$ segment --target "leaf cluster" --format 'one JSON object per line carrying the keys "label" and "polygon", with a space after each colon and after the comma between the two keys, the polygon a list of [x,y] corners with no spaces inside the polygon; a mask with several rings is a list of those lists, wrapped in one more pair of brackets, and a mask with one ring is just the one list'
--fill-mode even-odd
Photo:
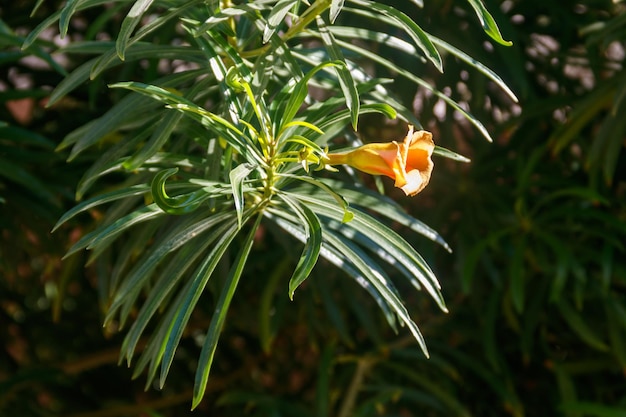
{"label": "leaf cluster", "polygon": [[[397,203],[356,184],[354,174],[338,181],[311,174],[310,167],[322,169],[325,151],[342,134],[354,144],[361,141],[348,127],[357,130],[361,115],[380,113],[419,126],[419,121],[386,86],[392,80],[371,76],[361,63],[369,61],[389,73],[396,73],[443,99],[490,139],[485,127],[465,109],[416,74],[352,41],[389,45],[407,55],[417,54],[428,64],[442,72],[441,49],[468,63],[514,96],[495,73],[446,42],[427,33],[399,8],[362,0],[305,2],[262,0],[248,3],[138,0],[117,2],[113,11],[122,10],[122,22],[114,41],[74,40],[57,52],[91,57],[69,72],[51,93],[47,106],[55,106],[87,81],[100,79],[117,67],[137,69],[142,62],[155,70],[137,80],[112,82],[108,87],[127,91],[104,114],[67,134],[57,149],[71,148],[68,160],[73,161],[104,140],[111,144],[78,181],[77,199],[97,191],[58,220],[55,230],[82,213],[106,210],[96,228],[76,241],[66,256],[90,249],[89,263],[98,267],[102,302],[106,307],[105,326],[129,327],[122,346],[122,356],[130,363],[147,328],[151,337],[137,362],[135,377],[148,370],[147,387],[157,375],[162,388],[194,311],[208,287],[214,295],[213,314],[201,347],[193,391],[194,408],[203,398],[217,345],[233,297],[260,231],[289,235],[304,246],[289,280],[289,297],[308,278],[320,258],[341,269],[372,296],[391,328],[406,326],[427,356],[425,340],[409,313],[390,274],[406,279],[414,289],[425,289],[442,310],[446,311],[439,283],[424,259],[391,225],[400,224],[448,248],[442,238],[428,226],[407,215]],[[29,49],[46,29],[57,25],[61,37],[69,36],[72,19],[105,4],[100,0],[69,1],[29,33],[21,47]],[[505,42],[481,1],[469,1],[486,32],[501,44]],[[105,193],[97,187],[112,174],[122,174],[123,179]],[[438,147],[438,155],[463,160],[459,154]],[[345,14],[357,19],[359,26],[339,24]],[[109,12],[98,24],[118,15]],[[316,99],[311,89],[317,90],[325,99]],[[212,288],[217,275],[221,276],[219,286]],[[366,21],[381,29],[367,29]],[[173,71],[159,70],[164,65]]]}

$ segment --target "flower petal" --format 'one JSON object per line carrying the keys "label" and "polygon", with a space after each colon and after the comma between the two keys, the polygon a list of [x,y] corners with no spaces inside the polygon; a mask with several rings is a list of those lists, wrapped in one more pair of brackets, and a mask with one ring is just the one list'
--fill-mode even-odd
{"label": "flower petal", "polygon": [[434,165],[431,158],[435,146],[430,132],[422,130],[414,132],[413,126],[409,126],[408,132],[401,144],[395,141],[384,143],[373,143],[367,144],[350,151],[328,154],[325,162],[329,165],[346,164],[366,173],[374,175],[385,175],[395,180],[395,186],[402,189],[409,196],[415,195],[424,189],[429,182],[432,170]]}

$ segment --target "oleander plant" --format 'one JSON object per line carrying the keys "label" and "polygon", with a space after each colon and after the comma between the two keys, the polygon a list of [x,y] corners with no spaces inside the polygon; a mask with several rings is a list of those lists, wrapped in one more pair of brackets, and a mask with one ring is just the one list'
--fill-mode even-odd
{"label": "oleander plant", "polygon": [[49,416],[178,416],[182,415],[321,416],[513,415],[618,416],[626,409],[623,379],[626,329],[624,243],[626,236],[624,165],[623,75],[625,10],[619,1],[565,6],[531,0],[484,1],[258,0],[41,0],[0,6],[0,100],[0,203],[2,231],[0,321],[7,359],[0,359],[0,415]]}

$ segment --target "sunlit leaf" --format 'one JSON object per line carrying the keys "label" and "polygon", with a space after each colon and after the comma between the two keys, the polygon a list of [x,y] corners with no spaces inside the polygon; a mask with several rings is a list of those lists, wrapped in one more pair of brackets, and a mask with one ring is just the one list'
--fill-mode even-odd
{"label": "sunlit leaf", "polygon": [[229,174],[232,190],[232,194],[234,199],[235,209],[237,214],[238,224],[240,228],[242,225],[242,219],[244,207],[244,200],[243,185],[244,181],[247,177],[255,168],[252,164],[244,163],[234,168]]}
{"label": "sunlit leaf", "polygon": [[240,278],[246,264],[248,256],[254,242],[254,238],[260,223],[262,216],[258,215],[237,256],[234,261],[219,298],[216,304],[214,313],[198,360],[199,364],[196,370],[193,395],[192,409],[198,406],[204,395],[206,388],[210,371],[220,334],[226,320],[226,316]]}
{"label": "sunlit leaf", "polygon": [[301,218],[305,232],[305,244],[304,249],[289,282],[289,296],[293,301],[293,296],[295,291],[309,276],[317,261],[321,249],[322,241],[322,227],[316,215],[304,205],[299,204],[285,195],[280,196],[296,214]]}
{"label": "sunlit leaf", "polygon": [[117,54],[121,60],[125,60],[125,53],[129,38],[134,30],[141,20],[144,14],[154,0],[136,0],[132,7],[123,21],[117,38],[116,45]]}
{"label": "sunlit leaf", "polygon": [[484,31],[493,39],[497,42],[503,45],[507,46],[511,46],[512,42],[504,40],[496,23],[492,16],[489,12],[485,7],[482,0],[467,0],[474,9],[479,19]]}
{"label": "sunlit leaf", "polygon": [[[346,105],[350,111],[351,117],[351,123],[354,130],[357,130],[360,102],[359,96],[356,84],[348,67],[344,65],[335,67],[339,78],[340,85],[345,97]],[[346,62],[341,50],[336,42],[334,37],[321,18],[317,18],[317,23],[320,34],[330,58],[335,61]]]}
{"label": "sunlit leaf", "polygon": [[277,27],[282,23],[290,9],[296,4],[298,3],[298,0],[279,0],[276,4],[272,9],[267,19],[267,25],[265,28],[263,35],[263,42],[266,44],[275,32]]}

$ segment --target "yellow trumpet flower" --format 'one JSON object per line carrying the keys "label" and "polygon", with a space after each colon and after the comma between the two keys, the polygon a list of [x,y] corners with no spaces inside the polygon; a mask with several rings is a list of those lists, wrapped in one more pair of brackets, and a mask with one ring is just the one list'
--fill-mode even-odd
{"label": "yellow trumpet flower", "polygon": [[402,143],[394,141],[387,143],[369,143],[349,151],[327,154],[326,164],[332,165],[345,164],[372,175],[384,175],[395,180],[395,186],[402,189],[406,195],[411,196],[415,195],[424,189],[429,181],[434,164],[430,158],[435,146],[430,132],[422,130],[414,132],[413,126],[409,126],[408,133]]}

